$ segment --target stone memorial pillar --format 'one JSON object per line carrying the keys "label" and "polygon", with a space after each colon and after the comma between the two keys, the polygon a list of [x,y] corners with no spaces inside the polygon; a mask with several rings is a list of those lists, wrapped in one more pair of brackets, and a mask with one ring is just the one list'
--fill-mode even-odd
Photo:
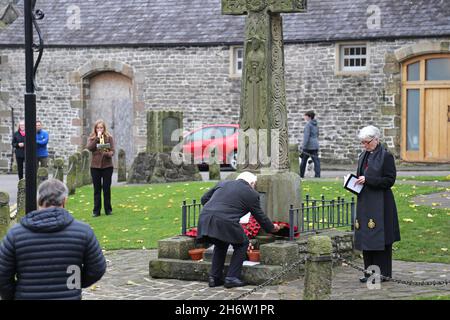
{"label": "stone memorial pillar", "polygon": [[127,181],[126,166],[126,155],[124,150],[122,149],[120,149],[118,155],[118,182],[122,182]]}
{"label": "stone memorial pillar", "polygon": [[82,158],[82,186],[89,185],[92,183],[92,178],[90,172],[91,157],[91,153],[89,150],[85,149],[81,152]]}
{"label": "stone memorial pillar", "polygon": [[306,300],[329,300],[331,295],[332,281],[332,250],[333,250],[331,238],[327,236],[313,236],[308,239],[308,252],[309,256],[306,263],[304,294],[303,299]]}
{"label": "stone memorial pillar", "polygon": [[257,190],[265,200],[263,211],[274,221],[289,221],[289,206],[300,207],[300,176],[296,173],[290,172],[287,113],[285,83],[283,29],[281,13],[306,12],[306,1],[300,0],[271,1],[253,0],[242,1],[230,0],[222,0],[222,13],[232,15],[247,15],[245,28],[244,55],[244,67],[242,77],[239,138],[238,147],[238,172],[247,171],[254,172],[258,177]]}
{"label": "stone memorial pillar", "polygon": [[69,196],[75,194],[77,185],[76,186],[77,166],[77,158],[74,154],[69,157],[69,167],[68,171],[66,184],[68,188],[69,192]]}
{"label": "stone memorial pillar", "polygon": [[62,182],[64,182],[64,160],[61,158],[57,158],[54,162],[54,169],[55,169],[54,173],[53,178],[58,180]]}
{"label": "stone memorial pillar", "polygon": [[6,234],[9,228],[10,222],[10,217],[9,194],[5,192],[0,192],[0,242]]}

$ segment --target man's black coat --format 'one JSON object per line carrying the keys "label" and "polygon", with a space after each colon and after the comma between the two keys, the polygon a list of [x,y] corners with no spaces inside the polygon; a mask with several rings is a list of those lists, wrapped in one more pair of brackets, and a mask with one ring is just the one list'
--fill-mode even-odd
{"label": "man's black coat", "polygon": [[227,243],[238,244],[249,241],[242,227],[239,222],[241,217],[250,212],[253,216],[260,224],[263,229],[267,232],[273,231],[274,226],[269,218],[265,215],[260,206],[259,193],[252,188],[246,181],[240,179],[238,180],[222,181],[202,196],[201,201],[203,208],[199,217],[197,239],[200,241],[205,240],[206,242],[208,237],[220,240]]}

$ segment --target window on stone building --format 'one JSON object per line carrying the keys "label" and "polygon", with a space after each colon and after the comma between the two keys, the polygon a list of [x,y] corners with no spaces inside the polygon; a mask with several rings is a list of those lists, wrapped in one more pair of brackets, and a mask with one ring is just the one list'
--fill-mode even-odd
{"label": "window on stone building", "polygon": [[242,76],[243,65],[244,61],[244,51],[243,47],[232,47],[231,50],[231,58],[232,56],[231,63],[231,76],[238,77]]}
{"label": "window on stone building", "polygon": [[363,44],[358,44],[356,45],[341,45],[339,50],[340,58],[340,71],[349,72],[359,72],[368,70],[367,66],[368,62],[367,51],[367,45]]}

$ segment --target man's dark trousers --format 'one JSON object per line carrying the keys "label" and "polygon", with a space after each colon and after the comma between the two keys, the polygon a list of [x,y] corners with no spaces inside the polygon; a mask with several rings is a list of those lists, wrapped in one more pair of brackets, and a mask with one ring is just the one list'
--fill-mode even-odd
{"label": "man's dark trousers", "polygon": [[[223,279],[223,270],[229,243],[224,242],[210,237],[210,241],[214,244],[214,250],[213,254],[211,270],[210,275],[216,279]],[[243,263],[246,259],[247,250],[248,248],[249,242],[248,240],[243,243],[239,244],[232,244],[234,251],[231,259],[230,264],[227,275],[227,277],[240,278]]]}

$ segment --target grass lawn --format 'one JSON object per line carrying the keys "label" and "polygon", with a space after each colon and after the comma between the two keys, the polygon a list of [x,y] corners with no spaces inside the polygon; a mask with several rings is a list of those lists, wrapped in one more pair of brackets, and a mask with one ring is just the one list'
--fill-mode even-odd
{"label": "grass lawn", "polygon": [[[104,250],[127,249],[157,248],[157,240],[180,234],[181,228],[181,204],[183,200],[200,199],[206,190],[215,184],[209,182],[169,183],[168,184],[116,187],[112,187],[112,203],[114,212],[112,216],[91,217],[93,202],[93,188],[89,186],[78,189],[76,195],[69,197],[68,208],[76,218],[86,222],[92,226]],[[450,263],[450,242],[449,238],[450,230],[450,209],[441,209],[413,205],[410,200],[416,195],[441,191],[446,189],[433,187],[408,185],[397,185],[393,188],[398,206],[402,240],[394,245],[394,258],[399,260]],[[313,198],[318,199],[322,193],[329,200],[339,197],[349,198],[353,195],[343,189],[341,181],[329,182],[311,181],[305,180],[302,185],[303,192],[302,197],[308,194]]]}
{"label": "grass lawn", "polygon": [[399,181],[404,181],[408,180],[421,181],[442,182],[450,182],[450,175],[446,176],[403,176],[397,177]]}

